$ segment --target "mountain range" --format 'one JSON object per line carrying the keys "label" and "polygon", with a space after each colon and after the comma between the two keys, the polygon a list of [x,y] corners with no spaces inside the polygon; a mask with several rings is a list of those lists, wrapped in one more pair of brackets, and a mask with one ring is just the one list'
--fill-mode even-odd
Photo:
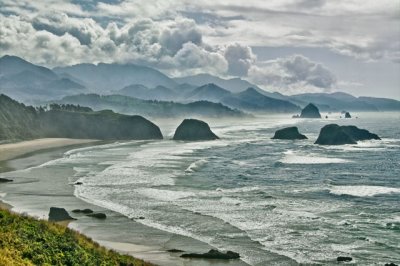
{"label": "mountain range", "polygon": [[297,112],[309,103],[313,103],[322,111],[330,112],[341,111],[387,111],[400,110],[400,101],[385,98],[363,97],[356,97],[343,92],[325,93],[308,93],[288,96],[277,92],[269,92],[245,80],[239,78],[225,79],[207,74],[203,74],[178,78],[171,78],[157,70],[149,67],[130,64],[81,64],[51,69],[33,64],[15,56],[7,56],[0,57],[0,92],[26,103],[34,103],[53,100],[60,100],[66,96],[70,96],[84,94],[121,95],[144,100],[171,101],[184,104],[192,102],[204,101],[221,104],[232,109],[238,109],[248,112]]}

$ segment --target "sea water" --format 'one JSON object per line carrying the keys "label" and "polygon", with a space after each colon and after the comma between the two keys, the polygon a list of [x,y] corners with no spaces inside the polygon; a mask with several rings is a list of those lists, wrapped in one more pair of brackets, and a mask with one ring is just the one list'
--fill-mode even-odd
{"label": "sea water", "polygon": [[[171,137],[178,122],[160,124],[166,139],[154,141],[140,141],[120,142],[71,150],[62,157],[40,166],[41,170],[60,168],[72,168],[71,180],[84,183],[75,187],[74,195],[88,202],[117,212],[147,226],[167,232],[185,236],[204,242],[219,249],[239,252],[243,261],[251,265],[262,265],[266,262],[329,263],[334,262],[338,256],[352,256],[353,262],[363,265],[400,261],[400,113],[359,113],[357,119],[341,119],[339,114],[332,114],[329,119],[291,119],[286,115],[264,116],[239,120],[208,120],[209,124],[221,140],[196,142],[172,141]],[[352,124],[378,134],[383,140],[363,141],[356,145],[322,146],[314,144],[321,127],[329,123]],[[271,140],[276,129],[294,125],[309,139],[299,141]]]}

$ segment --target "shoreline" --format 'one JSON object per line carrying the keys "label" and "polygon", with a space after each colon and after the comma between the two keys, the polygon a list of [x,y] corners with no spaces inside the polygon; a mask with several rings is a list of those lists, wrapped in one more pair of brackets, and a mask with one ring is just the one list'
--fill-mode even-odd
{"label": "shoreline", "polygon": [[86,139],[80,139],[58,138],[39,138],[41,139],[28,140],[14,143],[0,144],[0,162],[11,160],[19,157],[27,155],[31,153],[51,149],[66,147],[76,145],[86,144],[91,143],[97,142],[100,140]]}
{"label": "shoreline", "polygon": [[[0,173],[2,177],[13,179],[15,181],[1,184],[0,205],[15,213],[26,213],[32,217],[46,220],[50,206],[65,208],[73,217],[79,219],[68,224],[68,227],[90,238],[105,247],[121,254],[126,254],[159,265],[171,266],[176,265],[189,266],[194,265],[215,266],[224,265],[229,266],[248,265],[241,260],[237,261],[225,261],[186,259],[180,258],[180,254],[168,252],[172,249],[184,249],[188,252],[206,252],[214,247],[194,239],[170,233],[162,232],[157,229],[149,227],[118,213],[84,201],[75,196],[71,178],[72,172],[66,176],[56,179],[52,176],[37,178],[35,172],[35,167],[52,160],[61,158],[65,152],[75,148],[102,144],[106,142],[87,140],[78,143],[74,142],[70,145],[44,149],[38,149],[33,152],[28,152],[7,161],[1,161],[8,166],[7,172]],[[107,216],[107,220],[101,221],[82,215],[71,213],[76,208],[89,208],[97,212],[104,212]],[[24,173],[27,168],[32,169],[30,174]]]}

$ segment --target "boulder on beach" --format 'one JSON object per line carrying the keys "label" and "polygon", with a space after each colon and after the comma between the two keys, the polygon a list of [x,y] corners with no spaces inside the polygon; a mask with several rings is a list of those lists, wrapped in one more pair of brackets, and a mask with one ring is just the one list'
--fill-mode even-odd
{"label": "boulder on beach", "polygon": [[357,141],[364,140],[372,140],[370,139],[380,140],[378,135],[371,133],[367,130],[363,129],[360,129],[355,126],[340,126],[336,124],[330,124],[323,127],[320,132],[318,139],[316,140],[315,144],[326,145],[336,145],[353,144],[357,144]]}
{"label": "boulder on beach", "polygon": [[348,262],[352,261],[352,258],[350,257],[343,256],[339,256],[338,258],[337,256],[337,261],[340,262]]}
{"label": "boulder on beach", "polygon": [[226,260],[235,259],[239,259],[240,257],[239,253],[228,251],[225,253],[223,253],[217,250],[212,249],[206,253],[198,254],[200,253],[192,253],[182,254],[181,257],[184,258],[194,258],[213,259],[222,259]]}
{"label": "boulder on beach", "polygon": [[349,112],[346,112],[345,114],[345,118],[351,118],[351,116]]}
{"label": "boulder on beach", "polygon": [[178,249],[174,249],[176,248],[167,250],[168,252],[175,253],[182,253],[185,251]]}
{"label": "boulder on beach", "polygon": [[186,140],[190,141],[205,140],[212,140],[219,139],[211,130],[208,124],[203,121],[194,119],[185,119],[178,127],[175,132],[173,139],[174,140]]}
{"label": "boulder on beach", "polygon": [[306,139],[308,138],[304,135],[300,134],[297,127],[288,127],[276,131],[273,138],[271,139],[276,139],[293,140],[302,139]]}
{"label": "boulder on beach", "polygon": [[13,181],[13,180],[5,178],[0,178],[0,183],[14,182]]}
{"label": "boulder on beach", "polygon": [[87,214],[86,216],[95,218],[100,219],[105,219],[107,218],[106,214],[102,213],[90,213],[92,214]]}
{"label": "boulder on beach", "polygon": [[71,211],[74,213],[78,213],[89,214],[93,213],[93,210],[89,209],[75,209]]}
{"label": "boulder on beach", "polygon": [[319,110],[314,104],[310,103],[307,106],[302,109],[301,113],[300,118],[321,118],[321,116]]}
{"label": "boulder on beach", "polygon": [[69,215],[69,214],[64,208],[52,207],[51,206],[48,217],[48,221],[57,222],[62,221],[73,220],[77,220],[75,219]]}

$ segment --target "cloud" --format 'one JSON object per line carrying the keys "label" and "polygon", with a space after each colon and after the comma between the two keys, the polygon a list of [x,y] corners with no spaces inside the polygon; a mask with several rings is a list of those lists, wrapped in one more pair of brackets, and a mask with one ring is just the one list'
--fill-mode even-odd
{"label": "cloud", "polygon": [[264,62],[258,66],[252,66],[249,70],[248,78],[253,82],[259,84],[264,87],[287,94],[291,94],[303,92],[328,92],[333,90],[336,86],[337,80],[335,76],[331,71],[321,64],[313,61],[301,55],[294,55],[288,57],[275,59],[277,60]]}
{"label": "cloud", "polygon": [[249,69],[256,60],[256,56],[252,52],[251,48],[247,46],[243,46],[237,43],[233,44],[227,46],[224,53],[225,58],[228,63],[228,74],[235,76],[246,76]]}
{"label": "cloud", "polygon": [[179,17],[170,20],[160,21],[149,19],[139,19],[120,26],[113,22],[104,27],[91,18],[81,18],[71,17],[64,13],[44,13],[32,18],[11,15],[9,16],[0,15],[0,41],[1,55],[6,54],[18,55],[32,62],[49,66],[56,66],[80,63],[115,62],[141,64],[158,68],[169,74],[180,75],[206,72],[223,75],[227,69],[227,63],[222,50],[209,46],[202,41],[202,34],[193,20]]}

